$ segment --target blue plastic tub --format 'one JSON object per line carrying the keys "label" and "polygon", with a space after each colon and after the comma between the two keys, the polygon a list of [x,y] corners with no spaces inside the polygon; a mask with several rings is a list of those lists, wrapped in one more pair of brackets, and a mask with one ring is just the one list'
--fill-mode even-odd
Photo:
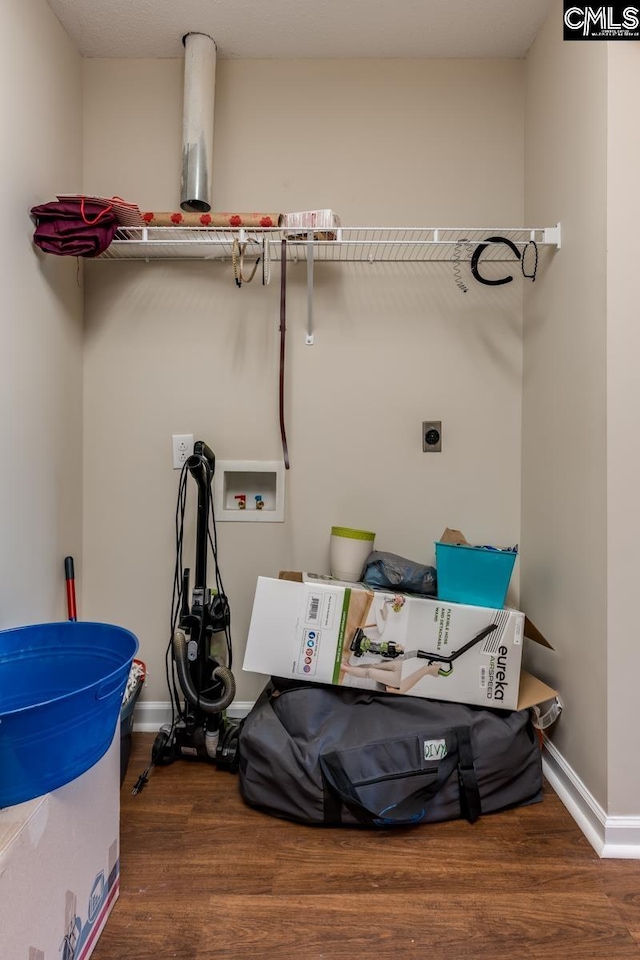
{"label": "blue plastic tub", "polygon": [[85,622],[57,622],[0,631],[0,807],[13,805],[49,792],[80,776],[104,755],[112,742],[119,721],[122,700],[132,661],[138,649],[138,641],[130,631],[109,624]]}
{"label": "blue plastic tub", "polygon": [[517,553],[513,551],[499,550],[481,547],[450,544],[435,542],[438,598],[455,602],[498,609],[503,608]]}

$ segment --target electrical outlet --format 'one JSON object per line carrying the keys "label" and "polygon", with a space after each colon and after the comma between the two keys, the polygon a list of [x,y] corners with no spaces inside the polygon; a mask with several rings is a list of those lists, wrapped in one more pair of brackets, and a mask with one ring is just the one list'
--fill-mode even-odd
{"label": "electrical outlet", "polygon": [[442,425],[441,421],[424,421],[422,424],[422,446],[423,452],[441,452],[442,446]]}
{"label": "electrical outlet", "polygon": [[181,469],[188,458],[192,455],[194,446],[194,439],[193,435],[172,435],[173,459],[173,469]]}

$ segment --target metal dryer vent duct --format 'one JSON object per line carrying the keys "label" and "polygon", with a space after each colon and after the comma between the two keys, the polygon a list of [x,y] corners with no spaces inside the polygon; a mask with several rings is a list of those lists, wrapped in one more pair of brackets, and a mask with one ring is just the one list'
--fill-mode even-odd
{"label": "metal dryer vent duct", "polygon": [[211,208],[211,171],[213,143],[216,57],[216,45],[213,39],[207,35],[199,33],[187,33],[183,39],[185,50],[181,194],[181,209],[192,212],[208,212]]}

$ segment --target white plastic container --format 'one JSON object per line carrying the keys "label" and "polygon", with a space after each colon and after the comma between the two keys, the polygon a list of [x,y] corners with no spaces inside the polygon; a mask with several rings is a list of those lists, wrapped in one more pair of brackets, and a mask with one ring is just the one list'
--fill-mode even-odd
{"label": "white plastic container", "polygon": [[375,536],[373,532],[350,528],[333,526],[331,530],[330,547],[330,572],[335,579],[351,582],[360,582],[368,555],[374,550]]}

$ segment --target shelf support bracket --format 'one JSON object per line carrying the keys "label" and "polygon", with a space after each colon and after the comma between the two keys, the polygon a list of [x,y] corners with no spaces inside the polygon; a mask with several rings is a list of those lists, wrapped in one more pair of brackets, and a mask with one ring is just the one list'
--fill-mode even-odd
{"label": "shelf support bracket", "polygon": [[561,225],[559,221],[555,227],[545,228],[544,231],[544,244],[554,244],[558,250],[561,249]]}
{"label": "shelf support bracket", "polygon": [[307,329],[305,341],[306,345],[313,345],[314,341],[313,324],[313,282],[314,260],[314,236],[312,230],[308,232],[307,241]]}

